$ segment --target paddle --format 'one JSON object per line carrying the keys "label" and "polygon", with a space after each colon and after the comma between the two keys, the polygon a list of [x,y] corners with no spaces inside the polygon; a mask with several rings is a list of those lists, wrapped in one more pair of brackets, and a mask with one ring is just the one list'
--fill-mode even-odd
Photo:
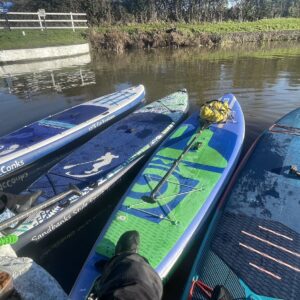
{"label": "paddle", "polygon": [[54,204],[63,199],[67,196],[71,194],[75,194],[79,196],[81,195],[81,191],[78,188],[78,187],[74,185],[70,185],[69,190],[68,190],[57,195],[40,204],[35,206],[28,210],[24,212],[19,213],[19,214],[0,223],[0,231],[14,224],[23,220],[31,215],[40,211]]}
{"label": "paddle", "polygon": [[156,186],[151,193],[149,197],[151,200],[155,202],[156,200],[158,191],[160,190],[162,186],[167,180],[176,168],[180,162],[183,158],[186,153],[194,146],[195,142],[198,138],[203,132],[203,131],[207,129],[211,123],[209,122],[205,122],[205,123],[199,130],[196,134],[191,141],[185,148],[178,158],[174,161],[171,167],[161,180]]}
{"label": "paddle", "polygon": [[202,105],[200,115],[201,113],[201,118],[204,122],[203,126],[200,127],[198,131],[190,142],[185,148],[181,154],[173,163],[171,167],[161,180],[156,186],[153,190],[148,198],[153,202],[156,202],[157,194],[158,192],[176,168],[187,152],[194,146],[195,142],[198,138],[211,124],[218,123],[226,122],[229,116],[230,116],[231,110],[227,103],[223,103],[218,100],[211,100]]}

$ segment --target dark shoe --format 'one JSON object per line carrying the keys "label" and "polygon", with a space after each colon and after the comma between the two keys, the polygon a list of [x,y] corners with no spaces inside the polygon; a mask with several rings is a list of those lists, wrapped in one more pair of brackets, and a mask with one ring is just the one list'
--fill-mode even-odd
{"label": "dark shoe", "polygon": [[118,255],[122,253],[137,253],[139,248],[140,240],[139,233],[136,231],[127,231],[120,237],[117,243],[115,250],[115,255]]}
{"label": "dark shoe", "polygon": [[95,263],[94,265],[97,270],[102,273],[104,269],[107,264],[108,261],[106,260],[100,259],[102,260],[100,260],[96,262]]}
{"label": "dark shoe", "polygon": [[225,287],[221,285],[217,285],[214,289],[211,298],[211,300],[234,300],[233,296],[230,293]]}

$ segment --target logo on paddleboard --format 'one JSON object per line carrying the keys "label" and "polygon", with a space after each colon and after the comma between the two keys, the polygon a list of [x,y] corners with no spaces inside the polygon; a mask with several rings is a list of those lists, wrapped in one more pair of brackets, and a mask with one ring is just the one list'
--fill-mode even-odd
{"label": "logo on paddleboard", "polygon": [[[71,170],[66,173],[66,175],[71,176],[77,178],[84,178],[88,177],[93,176],[103,171],[102,170],[101,168],[110,164],[115,159],[119,158],[119,156],[115,155],[114,155],[110,152],[107,153],[94,161],[90,161],[82,163],[64,166],[64,170]],[[84,165],[88,165],[86,164],[92,164],[92,166],[90,170],[86,170],[81,174],[74,174],[72,173],[72,169],[76,168],[76,167]]]}
{"label": "logo on paddleboard", "polygon": [[25,162],[22,160],[16,160],[9,165],[2,165],[0,168],[0,176],[2,176],[15,170],[19,168],[20,168],[25,165]]}

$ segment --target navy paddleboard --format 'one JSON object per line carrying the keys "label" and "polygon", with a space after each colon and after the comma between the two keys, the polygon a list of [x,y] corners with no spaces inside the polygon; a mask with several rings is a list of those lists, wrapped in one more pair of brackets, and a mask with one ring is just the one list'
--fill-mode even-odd
{"label": "navy paddleboard", "polygon": [[0,177],[5,177],[16,171],[65,146],[91,132],[100,129],[110,121],[141,103],[145,96],[144,86],[140,85],[98,98],[63,111],[31,124],[0,138]]}
{"label": "navy paddleboard", "polygon": [[279,299],[292,300],[300,300],[300,224],[299,220],[300,210],[299,192],[300,188],[300,139],[300,109],[297,109],[279,120],[256,141],[240,165],[227,190],[218,208],[207,233],[204,242],[190,276],[183,299],[207,299],[204,290],[208,291],[221,284],[230,292],[234,299],[271,300]]}
{"label": "navy paddleboard", "polygon": [[[62,225],[68,222],[74,216],[83,210],[92,202],[108,189],[165,138],[168,133],[183,119],[188,109],[188,96],[185,90],[173,94],[158,101],[151,103],[118,122],[102,132],[61,161],[48,172],[34,183],[29,189],[31,193],[40,190],[44,193],[35,201],[35,206],[42,204],[59,194],[68,191],[70,184],[76,185],[82,193],[82,196],[70,195],[63,200],[29,217],[20,224],[5,231],[19,236],[19,242],[15,245],[16,249],[21,247],[32,241],[39,241]],[[1,216],[2,221],[11,218],[16,214],[14,210],[6,209]]]}

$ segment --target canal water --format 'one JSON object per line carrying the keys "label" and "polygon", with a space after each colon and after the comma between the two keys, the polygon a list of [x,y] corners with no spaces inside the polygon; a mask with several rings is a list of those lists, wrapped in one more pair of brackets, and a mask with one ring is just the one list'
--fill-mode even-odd
{"label": "canal water", "polygon": [[[204,102],[228,92],[234,93],[240,102],[246,119],[246,135],[243,155],[257,136],[277,119],[288,112],[300,106],[300,44],[268,44],[259,46],[251,45],[241,48],[234,48],[222,50],[181,49],[172,50],[168,49],[131,52],[120,56],[99,54],[95,53],[67,59],[33,63],[0,66],[0,137],[22,126],[51,114],[111,92],[141,83],[145,85],[148,103],[182,88],[187,88],[190,98],[192,112]],[[104,204],[96,205],[69,228],[64,229],[49,240],[30,251],[26,249],[19,254],[31,256],[57,278],[66,291],[69,291],[89,251],[118,200],[125,191],[129,183],[136,175],[133,171],[124,183],[107,195]],[[200,234],[188,249],[165,287],[165,299],[177,299],[183,289],[185,281],[202,237]],[[11,189],[17,192],[21,190],[32,181],[28,174],[10,181]],[[4,184],[0,182],[0,190],[4,189]]]}

